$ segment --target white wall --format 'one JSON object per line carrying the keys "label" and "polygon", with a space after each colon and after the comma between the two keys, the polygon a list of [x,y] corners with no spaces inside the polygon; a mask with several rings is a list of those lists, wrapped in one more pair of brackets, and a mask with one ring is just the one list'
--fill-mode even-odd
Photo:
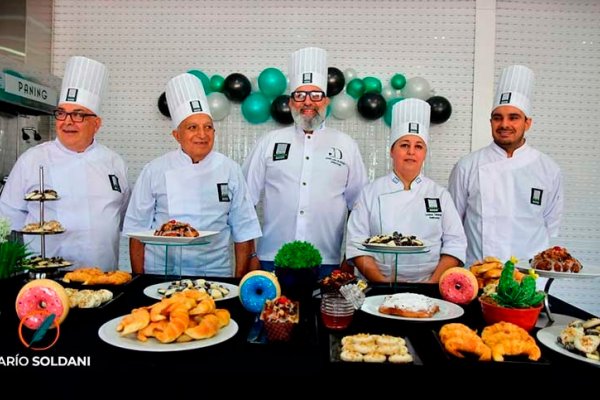
{"label": "white wall", "polygon": [[[433,127],[426,175],[446,186],[450,170],[460,156],[490,141],[489,125],[480,116],[489,106],[495,79],[503,66],[520,62],[532,67],[538,76],[535,94],[535,124],[529,138],[534,145],[554,157],[564,169],[567,180],[567,207],[563,232],[557,243],[567,246],[584,262],[593,263],[600,258],[600,207],[593,202],[600,192],[599,179],[594,175],[599,166],[593,130],[599,123],[592,106],[599,102],[600,44],[600,7],[598,2],[531,1],[522,6],[518,1],[496,0],[362,1],[354,0],[258,1],[242,0],[172,1],[166,0],[54,0],[53,74],[62,76],[66,60],[73,55],[85,55],[106,63],[110,71],[110,91],[105,104],[104,126],[98,139],[122,154],[129,163],[132,184],[145,163],[175,147],[168,120],[157,111],[157,100],[170,76],[192,69],[225,76],[236,71],[254,79],[265,67],[278,67],[285,73],[290,52],[312,44],[328,50],[329,64],[340,69],[354,68],[360,77],[374,76],[386,83],[397,72],[409,78],[420,76],[427,79],[437,94],[448,98],[454,108],[450,121]],[[357,117],[342,121],[330,117],[327,123],[352,135],[359,142],[371,179],[386,173],[389,159],[385,144],[389,131],[382,119],[370,123]],[[274,121],[254,126],[244,120],[236,103],[229,117],[215,124],[218,130],[217,149],[241,162],[260,134],[278,126]],[[552,293],[600,315],[599,280],[554,282]],[[122,268],[128,268],[127,246],[122,246]]]}

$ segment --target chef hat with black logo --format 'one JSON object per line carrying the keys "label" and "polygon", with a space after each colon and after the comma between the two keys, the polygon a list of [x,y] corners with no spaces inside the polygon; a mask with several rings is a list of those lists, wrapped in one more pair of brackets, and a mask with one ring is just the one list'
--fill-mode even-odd
{"label": "chef hat with black logo", "polygon": [[527,116],[531,116],[532,108],[531,102],[535,79],[533,71],[526,66],[518,65],[513,65],[503,69],[497,88],[494,100],[493,110],[504,105],[509,105],[520,109]]}
{"label": "chef hat with black logo", "polygon": [[173,129],[177,129],[180,123],[192,114],[206,114],[212,118],[209,107],[207,98],[201,82],[197,77],[188,73],[183,73],[173,78],[167,83],[166,90],[166,97],[167,103],[171,117]]}
{"label": "chef hat with black logo", "polygon": [[85,107],[96,114],[100,116],[102,102],[108,83],[108,71],[105,65],[97,61],[81,56],[75,56],[68,59],[65,69],[65,73],[62,82],[59,104],[70,103],[79,105]]}
{"label": "chef hat with black logo", "polygon": [[294,52],[291,56],[289,65],[290,91],[294,91],[299,87],[305,85],[313,85],[318,87],[325,92],[327,91],[328,76],[327,55],[326,50],[316,47],[308,47]]}
{"label": "chef hat with black logo", "polygon": [[408,135],[413,135],[421,137],[425,144],[428,145],[430,121],[430,105],[425,101],[415,98],[408,98],[394,104],[392,111],[392,117],[390,139],[390,147],[399,139]]}

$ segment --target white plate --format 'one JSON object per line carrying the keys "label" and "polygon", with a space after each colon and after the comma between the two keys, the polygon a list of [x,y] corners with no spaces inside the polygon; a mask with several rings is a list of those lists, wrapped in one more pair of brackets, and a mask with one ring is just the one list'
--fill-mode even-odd
{"label": "white plate", "polygon": [[199,237],[182,237],[160,236],[154,236],[154,230],[149,231],[130,233],[125,234],[129,237],[134,238],[144,243],[171,244],[189,244],[200,243],[204,242],[208,243],[209,241],[205,239],[206,237],[218,234],[218,231],[199,231]]}
{"label": "white plate", "polygon": [[549,327],[542,329],[537,332],[537,337],[540,342],[550,349],[554,351],[569,357],[582,361],[587,362],[596,366],[600,367],[600,362],[586,357],[585,356],[568,351],[557,342],[558,337],[562,331],[567,326],[559,325],[554,325]]}
{"label": "white plate", "polygon": [[[163,282],[149,286],[144,289],[143,293],[147,296],[151,298],[161,300],[163,296],[158,293],[158,289],[167,289],[172,282]],[[227,283],[214,281],[206,281],[220,285],[229,290],[229,294],[225,297],[218,299],[214,299],[217,301],[229,299],[237,297],[239,294],[239,286]]]}
{"label": "white plate", "polygon": [[366,244],[363,242],[356,242],[355,245],[360,250],[366,251],[373,250],[378,252],[401,253],[425,253],[429,252],[429,246],[426,244],[422,246],[390,246],[386,244],[382,244],[372,243]]}
{"label": "white plate", "polygon": [[238,332],[238,325],[232,318],[228,325],[220,330],[218,334],[212,338],[201,340],[193,340],[189,342],[179,343],[161,343],[153,338],[149,338],[145,343],[137,340],[134,333],[122,337],[115,329],[124,316],[120,316],[107,322],[100,327],[98,333],[100,338],[107,343],[117,347],[132,350],[154,352],[165,352],[189,350],[212,346],[225,341],[233,337]]}
{"label": "white plate", "polygon": [[379,295],[375,296],[367,297],[361,308],[361,310],[372,315],[385,318],[420,322],[448,320],[458,318],[464,314],[464,309],[458,305],[439,299],[431,298],[439,307],[439,311],[431,317],[427,318],[412,318],[386,314],[379,312],[379,306],[383,303],[384,299],[387,295]]}
{"label": "white plate", "polygon": [[[577,273],[569,272],[565,272],[547,271],[543,270],[535,269],[535,273],[541,277],[552,278],[579,279],[600,278],[600,267],[586,265]],[[527,273],[530,268],[531,270],[530,264],[527,262],[519,261],[515,268],[523,272]]]}

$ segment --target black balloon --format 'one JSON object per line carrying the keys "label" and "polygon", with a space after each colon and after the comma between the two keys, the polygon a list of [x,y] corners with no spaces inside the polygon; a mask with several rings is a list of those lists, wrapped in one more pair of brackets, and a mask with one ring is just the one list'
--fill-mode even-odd
{"label": "black balloon", "polygon": [[223,88],[223,92],[228,99],[234,102],[242,102],[251,92],[251,82],[243,74],[237,73],[233,73],[228,76],[225,79]]}
{"label": "black balloon", "polygon": [[441,96],[433,96],[427,100],[431,107],[430,122],[434,124],[438,124],[446,122],[450,117],[452,112],[452,108],[450,102],[445,98]]}
{"label": "black balloon", "polygon": [[165,91],[159,96],[158,101],[158,108],[161,114],[165,116],[170,118],[170,112],[168,108]]}
{"label": "black balloon", "polygon": [[276,121],[281,124],[289,125],[289,124],[293,123],[293,119],[289,105],[290,95],[280,95],[274,99],[271,105],[270,110],[271,117]]}
{"label": "black balloon", "polygon": [[331,97],[336,95],[342,91],[345,85],[345,78],[343,73],[338,69],[334,67],[329,67],[328,70],[327,97]]}
{"label": "black balloon", "polygon": [[386,110],[386,101],[382,95],[375,93],[369,92],[371,93],[366,93],[360,97],[357,103],[357,108],[360,115],[369,120],[374,120],[379,118],[383,116]]}

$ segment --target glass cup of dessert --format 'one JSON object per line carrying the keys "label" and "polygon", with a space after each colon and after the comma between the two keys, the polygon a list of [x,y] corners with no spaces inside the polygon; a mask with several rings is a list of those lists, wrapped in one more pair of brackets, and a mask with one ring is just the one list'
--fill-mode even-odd
{"label": "glass cup of dessert", "polygon": [[350,324],[354,316],[355,309],[351,302],[346,299],[338,292],[329,292],[327,293],[323,293],[320,308],[321,317],[325,327],[332,330],[345,330]]}

